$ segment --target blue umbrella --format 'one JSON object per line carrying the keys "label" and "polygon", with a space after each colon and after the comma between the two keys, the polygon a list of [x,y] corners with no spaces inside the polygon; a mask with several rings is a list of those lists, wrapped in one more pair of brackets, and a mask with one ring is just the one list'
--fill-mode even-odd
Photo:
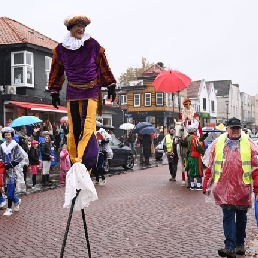
{"label": "blue umbrella", "polygon": [[16,127],[28,125],[37,123],[42,122],[42,120],[35,116],[22,116],[18,118],[14,120],[13,120],[9,126],[12,127]]}
{"label": "blue umbrella", "polygon": [[157,132],[159,130],[151,126],[150,126],[148,127],[143,128],[140,132],[140,134],[152,134]]}
{"label": "blue umbrella", "polygon": [[132,132],[132,134],[140,133],[140,132],[143,128],[152,126],[152,124],[148,122],[141,122],[139,123],[135,126],[135,127]]}

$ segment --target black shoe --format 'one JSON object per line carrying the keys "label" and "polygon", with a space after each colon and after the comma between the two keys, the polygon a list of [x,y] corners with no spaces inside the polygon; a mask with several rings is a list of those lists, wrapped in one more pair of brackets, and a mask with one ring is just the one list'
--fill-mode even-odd
{"label": "black shoe", "polygon": [[203,189],[201,185],[200,187],[196,187],[197,192],[198,191],[202,191]]}
{"label": "black shoe", "polygon": [[227,248],[222,248],[224,249],[220,249],[218,250],[218,254],[220,257],[235,258],[236,256],[236,252],[232,250]]}
{"label": "black shoe", "polygon": [[245,255],[245,250],[244,246],[236,246],[236,254],[239,255]]}

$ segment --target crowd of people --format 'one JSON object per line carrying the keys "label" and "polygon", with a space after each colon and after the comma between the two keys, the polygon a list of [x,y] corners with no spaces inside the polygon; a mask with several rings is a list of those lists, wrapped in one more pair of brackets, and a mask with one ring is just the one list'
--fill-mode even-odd
{"label": "crowd of people", "polygon": [[[70,159],[66,144],[67,140],[68,128],[67,122],[60,125],[56,123],[51,124],[49,120],[41,124],[37,124],[19,127],[15,130],[9,126],[5,127],[0,126],[1,133],[0,138],[0,208],[3,208],[6,204],[5,197],[6,195],[8,201],[6,210],[4,215],[10,216],[14,211],[18,211],[21,199],[16,196],[16,192],[26,192],[26,187],[31,187],[32,190],[47,186],[51,186],[50,173],[51,169],[58,164],[59,159],[60,171],[60,184],[65,185],[66,174],[70,168]],[[26,183],[28,176],[28,172],[31,174],[32,185],[28,186]],[[42,171],[40,184],[37,184],[37,176],[40,170]]]}

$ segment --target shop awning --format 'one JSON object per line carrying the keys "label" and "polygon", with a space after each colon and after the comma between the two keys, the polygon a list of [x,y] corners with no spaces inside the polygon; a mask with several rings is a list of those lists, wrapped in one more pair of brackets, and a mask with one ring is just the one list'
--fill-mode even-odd
{"label": "shop awning", "polygon": [[33,111],[43,111],[50,112],[65,113],[66,115],[67,111],[67,108],[62,106],[59,106],[58,109],[55,108],[51,105],[46,104],[42,104],[27,102],[13,101],[9,101],[9,103],[17,106],[32,110]]}

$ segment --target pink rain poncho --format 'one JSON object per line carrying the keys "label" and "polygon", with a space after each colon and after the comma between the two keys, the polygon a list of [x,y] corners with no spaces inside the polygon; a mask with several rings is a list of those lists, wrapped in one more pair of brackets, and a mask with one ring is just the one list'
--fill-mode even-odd
{"label": "pink rain poncho", "polygon": [[[214,183],[214,168],[215,148],[218,138],[213,141],[213,142],[206,151],[205,156],[204,154],[203,162],[206,167],[205,176],[203,184],[203,192],[205,193],[210,191],[214,194],[215,203],[219,205],[226,205],[243,206],[252,207],[252,188],[251,184],[245,184],[243,181],[243,174],[242,163],[240,153],[240,140],[231,140],[227,137],[224,146],[224,160],[221,165],[222,167],[222,172],[219,179],[217,183]],[[249,141],[251,149],[251,161],[253,184],[254,188],[254,192],[258,192],[258,162],[257,158],[258,152],[258,145],[249,138]]]}

